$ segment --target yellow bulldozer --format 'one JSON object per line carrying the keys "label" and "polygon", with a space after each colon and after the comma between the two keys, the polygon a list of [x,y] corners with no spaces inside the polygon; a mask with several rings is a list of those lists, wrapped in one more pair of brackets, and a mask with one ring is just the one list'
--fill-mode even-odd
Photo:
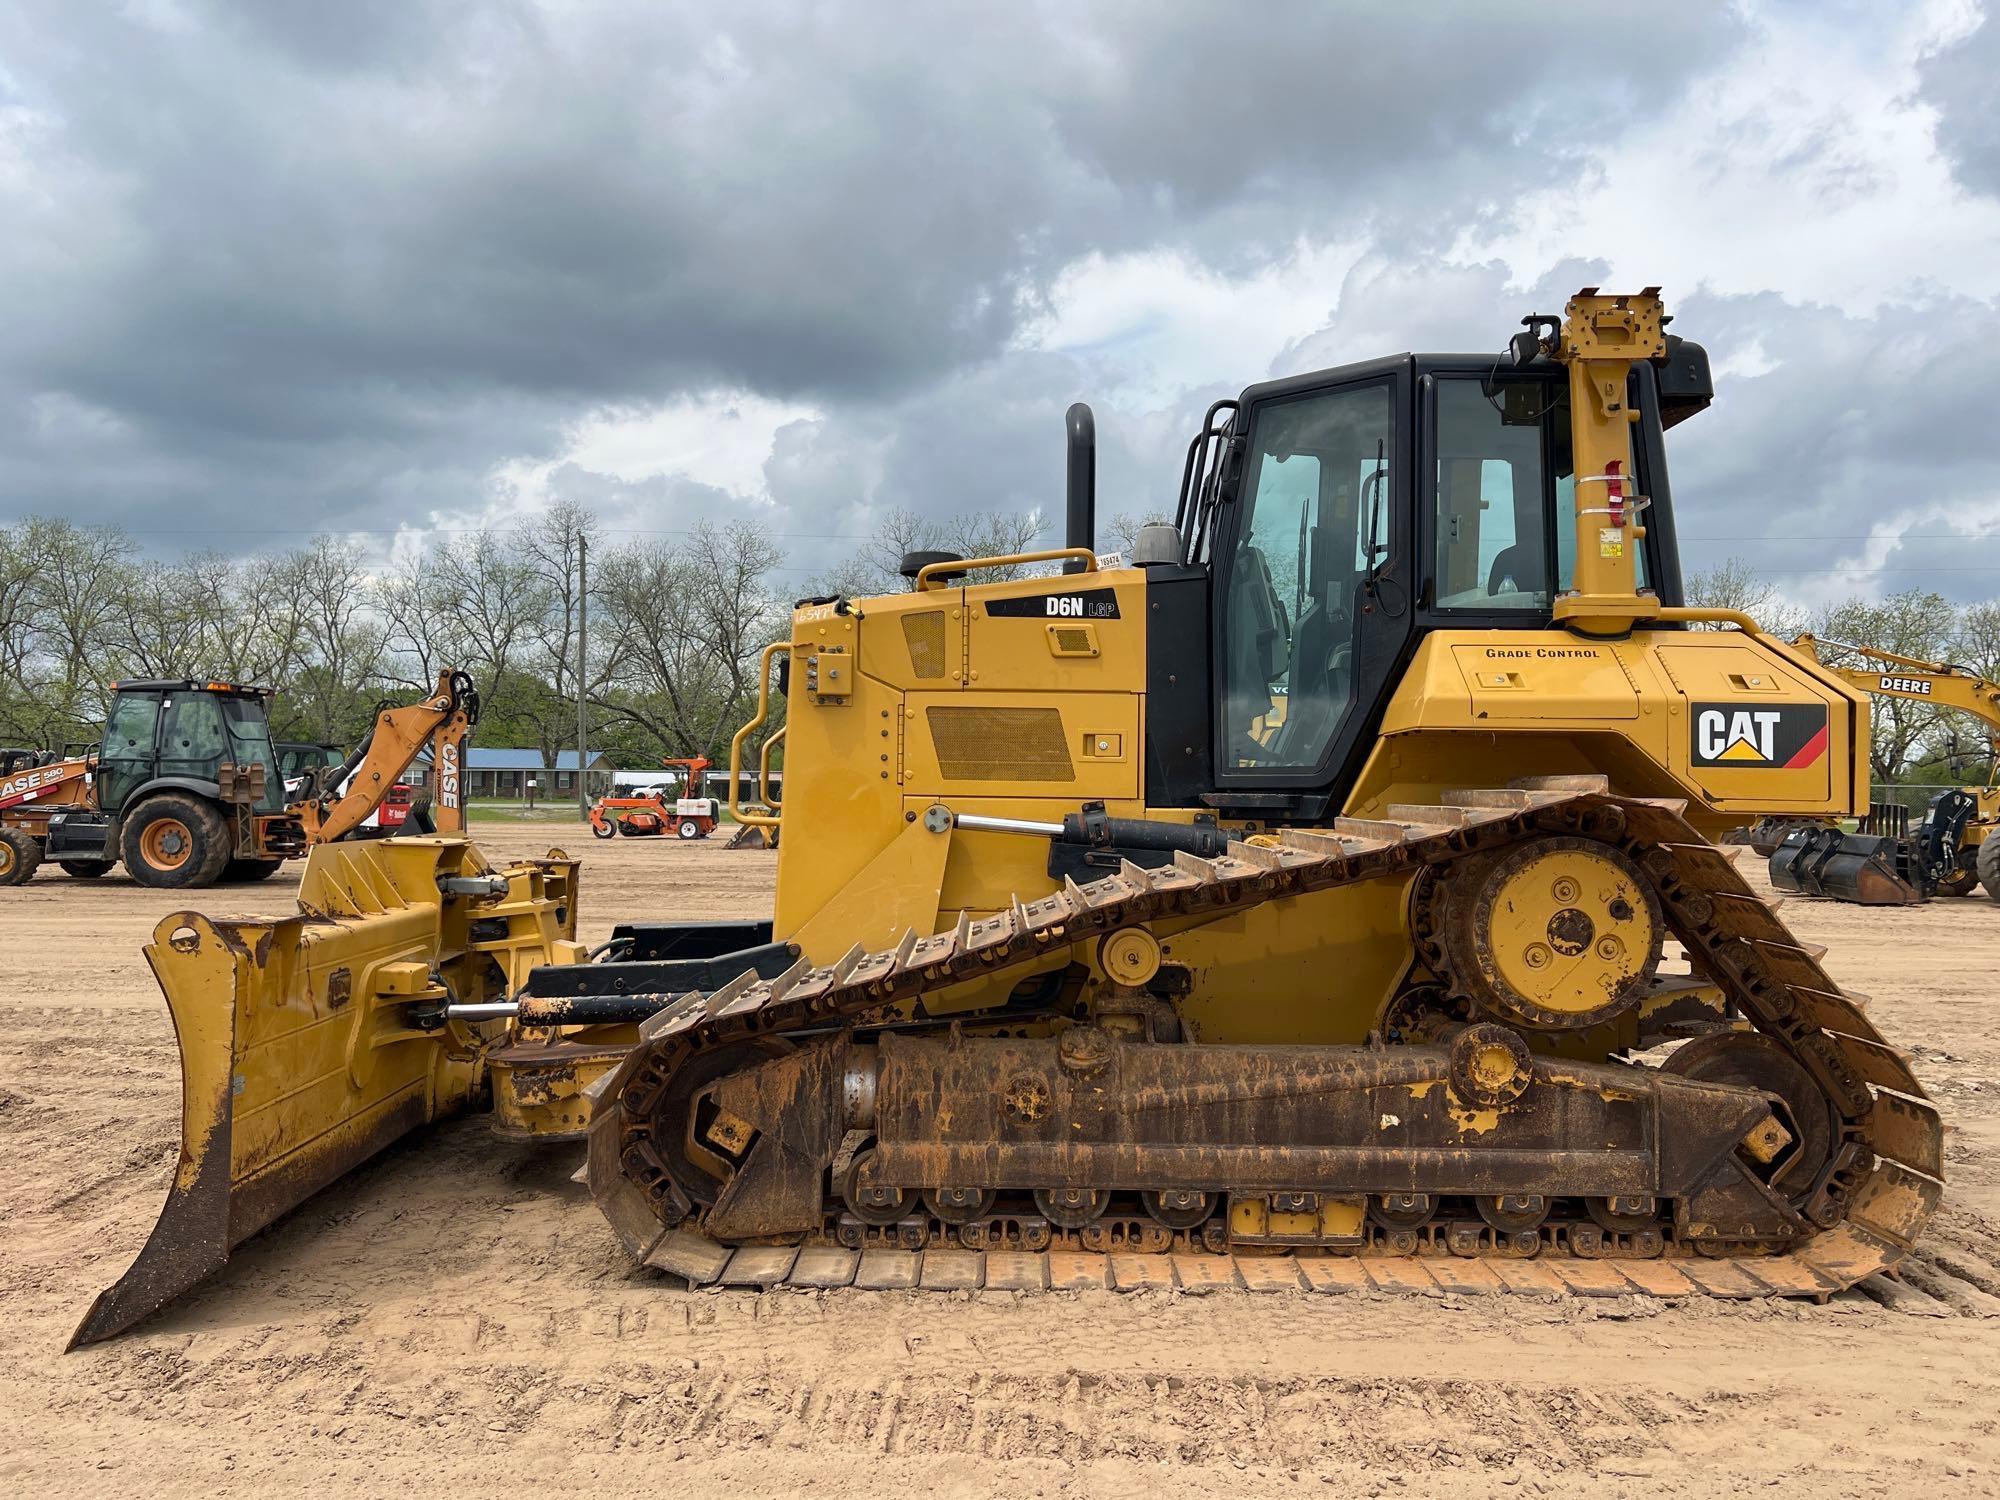
{"label": "yellow bulldozer", "polygon": [[[788,751],[775,910],[769,922],[624,925],[593,955],[575,943],[576,865],[558,855],[494,871],[461,840],[405,839],[313,851],[297,919],[224,922],[170,915],[148,951],[181,1036],[186,1102],[182,1164],[153,1239],[76,1331],[82,1342],[122,1330],[222,1263],[233,1245],[391,1139],[489,1091],[503,1137],[584,1140],[590,1189],[631,1257],[699,1284],[1042,1287],[1117,1279],[1825,1297],[1899,1261],[1940,1200],[1941,1122],[1906,1061],[1709,840],[1748,811],[1846,814],[1867,797],[1867,696],[1739,613],[1683,605],[1663,433],[1713,398],[1704,350],[1667,333],[1659,293],[1584,290],[1559,315],[1527,318],[1505,354],[1401,355],[1260,384],[1213,408],[1189,448],[1174,522],[1145,528],[1130,564],[1095,555],[1089,422],[1073,410],[1068,545],[1004,559],[911,558],[908,593],[805,601],[765,657],[759,713],[734,742],[732,787],[782,685]],[[968,570],[1061,563],[1063,572],[972,585]]]}

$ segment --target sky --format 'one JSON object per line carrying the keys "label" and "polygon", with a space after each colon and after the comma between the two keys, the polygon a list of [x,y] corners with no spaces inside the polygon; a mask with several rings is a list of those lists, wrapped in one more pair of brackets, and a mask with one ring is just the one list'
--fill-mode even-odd
{"label": "sky", "polygon": [[1972,0],[1649,5],[1019,0],[999,5],[549,0],[13,0],[0,27],[0,521],[43,513],[126,526],[150,548],[278,549],[325,530],[385,548],[529,519],[554,497],[590,503],[612,535],[674,535],[699,522],[745,517],[781,539],[801,579],[851,547],[886,513],[1041,509],[1060,526],[1064,408],[1082,398],[1097,408],[1102,514],[1171,508],[1185,445],[1207,403],[1264,378],[1409,349],[1499,349],[1525,313],[1556,310],[1579,285],[1664,285],[1677,330],[1710,348],[1718,403],[1669,438],[1687,566],[1744,557],[1803,603],[1925,584],[1962,599],[2000,596],[2000,472],[1988,414],[2000,361],[2000,27]]}

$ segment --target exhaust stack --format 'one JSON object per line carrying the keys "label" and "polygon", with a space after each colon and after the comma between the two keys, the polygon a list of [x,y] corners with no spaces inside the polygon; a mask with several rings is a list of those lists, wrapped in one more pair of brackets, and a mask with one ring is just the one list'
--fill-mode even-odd
{"label": "exhaust stack", "polygon": [[[1094,416],[1088,403],[1076,402],[1066,413],[1067,439],[1067,519],[1065,545],[1095,550],[1095,441]],[[1065,572],[1080,572],[1080,563],[1073,561],[1065,565]]]}

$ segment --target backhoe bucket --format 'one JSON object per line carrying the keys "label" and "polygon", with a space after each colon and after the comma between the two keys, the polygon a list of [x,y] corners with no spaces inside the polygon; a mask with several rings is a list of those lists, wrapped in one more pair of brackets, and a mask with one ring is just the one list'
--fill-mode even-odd
{"label": "backhoe bucket", "polygon": [[415,838],[322,844],[313,850],[300,887],[300,916],[216,921],[193,912],[177,912],[159,923],[145,953],[169,1005],[182,1064],[182,1149],[165,1205],[143,1249],[122,1278],[98,1296],[71,1338],[71,1348],[121,1333],[221,1267],[233,1248],[406,1133],[475,1102],[483,1095],[486,1050],[504,1037],[506,1023],[446,1021],[446,1004],[500,1001],[519,988],[535,965],[582,960],[574,935],[576,862],[558,854],[495,869],[463,838]]}
{"label": "backhoe bucket", "polygon": [[1900,839],[1871,835],[1849,834],[1832,827],[1803,827],[1793,830],[1771,856],[1768,873],[1774,887],[1781,891],[1832,898],[1870,906],[1919,904],[1927,898],[1915,874],[1915,861],[1908,845]]}

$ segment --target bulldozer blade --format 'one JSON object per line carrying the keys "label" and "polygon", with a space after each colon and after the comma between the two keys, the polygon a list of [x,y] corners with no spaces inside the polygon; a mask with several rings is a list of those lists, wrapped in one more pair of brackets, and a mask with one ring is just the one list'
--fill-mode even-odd
{"label": "bulldozer blade", "polygon": [[1775,889],[1873,906],[1919,904],[1927,897],[1914,875],[1915,862],[1905,841],[1889,837],[1846,833],[1831,827],[1794,829],[1770,857],[1769,876]]}
{"label": "bulldozer blade", "polygon": [[181,1056],[181,1147],[166,1202],[142,1250],[118,1282],[99,1294],[69,1340],[71,1348],[112,1337],[157,1311],[224,1265],[235,1247],[411,1130],[469,1106],[484,1092],[486,1052],[505,1024],[447,1021],[446,1003],[500,1000],[538,963],[581,961],[584,952],[574,940],[575,862],[557,856],[493,870],[463,838],[327,844],[314,849],[301,888],[300,916],[219,921],[183,910],[160,921],[145,954],[167,1002]]}

